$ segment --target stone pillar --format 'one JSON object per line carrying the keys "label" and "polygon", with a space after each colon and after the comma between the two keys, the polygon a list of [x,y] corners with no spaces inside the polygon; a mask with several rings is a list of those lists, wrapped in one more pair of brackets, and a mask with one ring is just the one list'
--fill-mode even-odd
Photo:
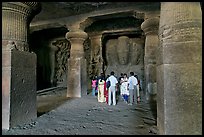
{"label": "stone pillar", "polygon": [[91,45],[91,60],[95,62],[91,62],[93,63],[97,62],[96,63],[95,65],[96,69],[94,73],[96,73],[93,75],[97,75],[99,76],[103,71],[103,64],[102,49],[102,42],[101,37],[102,39],[102,34],[90,34],[89,37],[90,35]]}
{"label": "stone pillar", "polygon": [[28,31],[30,22],[34,16],[39,12],[40,7],[39,3],[35,2],[3,2],[2,5],[2,128],[7,130],[18,125],[23,124],[30,122],[37,117],[36,92],[36,60],[37,62],[36,54],[29,52],[28,39]]}
{"label": "stone pillar", "polygon": [[150,17],[152,18],[147,18],[141,25],[142,30],[144,31],[146,36],[145,43],[144,63],[145,77],[145,89],[146,99],[149,100],[149,96],[152,95],[156,95],[157,91],[156,86],[156,48],[157,48],[159,43],[158,36],[159,18],[157,17]]}
{"label": "stone pillar", "polygon": [[67,89],[67,97],[80,97],[83,95],[87,95],[87,83],[88,85],[87,78],[87,72],[86,61],[84,53],[84,48],[83,44],[84,42],[88,37],[87,33],[79,29],[72,29],[70,32],[66,33],[66,37],[70,42],[71,44],[70,57],[68,60],[68,71],[67,82],[68,80]]}
{"label": "stone pillar", "polygon": [[157,113],[158,117],[157,122],[157,126],[159,130],[159,134],[172,135],[189,135],[202,134],[202,66],[202,14],[200,4],[199,2],[161,2],[161,9],[159,29],[159,36],[160,44],[158,48],[157,69],[157,87],[158,91],[157,96]]}

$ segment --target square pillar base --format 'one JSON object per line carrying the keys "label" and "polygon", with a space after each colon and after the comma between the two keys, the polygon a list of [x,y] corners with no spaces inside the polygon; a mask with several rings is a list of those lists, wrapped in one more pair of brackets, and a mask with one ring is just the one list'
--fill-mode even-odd
{"label": "square pillar base", "polygon": [[2,129],[9,129],[18,125],[20,125],[28,123],[37,118],[36,91],[36,61],[37,59],[35,54],[33,53],[26,52],[15,50],[3,50],[2,53]]}
{"label": "square pillar base", "polygon": [[67,87],[67,97],[80,97],[84,95],[87,95],[87,84],[88,84],[87,80],[86,63],[86,59],[80,58],[72,58],[68,59],[68,71],[67,82],[68,80]]}

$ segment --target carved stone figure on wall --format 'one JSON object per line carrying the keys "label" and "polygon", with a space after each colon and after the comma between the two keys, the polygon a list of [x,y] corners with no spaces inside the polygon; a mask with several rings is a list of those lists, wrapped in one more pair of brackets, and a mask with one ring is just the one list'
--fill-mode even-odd
{"label": "carved stone figure on wall", "polygon": [[59,85],[66,81],[67,69],[67,61],[70,55],[70,50],[71,46],[69,42],[65,39],[57,39],[59,40],[55,40],[57,41],[52,44],[55,45],[59,49],[56,53],[56,72],[55,74],[57,85]]}
{"label": "carved stone figure on wall", "polygon": [[106,63],[104,67],[105,70],[104,70],[106,74],[110,73],[113,69],[115,72],[116,76],[118,76],[122,73],[127,73],[131,71],[135,72],[138,76],[142,76],[143,74],[144,62],[143,57],[144,59],[144,47],[143,49],[144,43],[144,39],[139,37],[131,38],[133,37],[129,38],[128,36],[121,36],[117,38],[119,39],[110,39],[106,42],[105,47],[106,45],[105,56]]}
{"label": "carved stone figure on wall", "polygon": [[92,78],[92,74],[93,76],[92,72],[93,74],[92,67],[91,54],[90,43],[90,39],[88,38],[84,41],[84,45],[83,43],[84,47],[85,58],[87,63],[87,73],[89,78]]}
{"label": "carved stone figure on wall", "polygon": [[106,54],[107,66],[113,65],[114,67],[114,65],[118,64],[118,59],[116,51],[117,43],[117,39],[113,39],[115,40],[108,40],[106,46]]}
{"label": "carved stone figure on wall", "polygon": [[94,76],[100,74],[100,65],[101,61],[100,56],[100,49],[99,45],[96,45],[92,46],[92,56],[90,62],[90,69],[93,70],[89,72],[93,73],[90,75]]}
{"label": "carved stone figure on wall", "polygon": [[142,44],[134,42],[132,42],[131,45],[131,52],[130,57],[131,55],[130,60],[131,64],[134,65],[138,65],[141,59],[142,48]]}
{"label": "carved stone figure on wall", "polygon": [[117,51],[118,59],[118,60],[121,65],[125,65],[128,64],[129,54],[129,38],[126,36],[120,36],[118,39]]}
{"label": "carved stone figure on wall", "polygon": [[51,70],[50,79],[51,86],[54,86],[55,80],[54,76],[55,74],[55,70],[56,62],[55,64],[56,61],[55,54],[58,49],[58,47],[52,44],[50,46],[49,44],[50,50],[49,54],[50,58],[50,66]]}

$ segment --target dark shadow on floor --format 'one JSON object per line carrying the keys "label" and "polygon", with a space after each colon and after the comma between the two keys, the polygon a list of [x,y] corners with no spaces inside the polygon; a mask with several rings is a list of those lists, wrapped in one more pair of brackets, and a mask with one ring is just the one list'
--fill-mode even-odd
{"label": "dark shadow on floor", "polygon": [[49,92],[46,93],[42,95],[38,95],[37,98],[37,117],[38,117],[56,108],[61,105],[65,102],[71,98],[67,98],[66,95],[66,90],[62,90],[64,91],[57,91],[49,93]]}
{"label": "dark shadow on floor", "polygon": [[153,95],[149,95],[149,101],[150,109],[155,120],[157,120],[157,105],[156,96],[158,95],[155,94]]}

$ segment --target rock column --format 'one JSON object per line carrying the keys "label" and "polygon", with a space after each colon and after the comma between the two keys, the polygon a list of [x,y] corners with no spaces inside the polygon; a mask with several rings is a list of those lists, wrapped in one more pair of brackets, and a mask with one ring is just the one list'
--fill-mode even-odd
{"label": "rock column", "polygon": [[158,49],[157,70],[157,90],[158,88],[157,97],[157,113],[158,117],[157,122],[157,126],[159,130],[159,134],[172,135],[189,135],[202,134],[202,36],[202,16],[201,7],[199,2],[161,2],[161,9],[159,29],[159,35],[160,45]]}
{"label": "rock column", "polygon": [[39,3],[35,2],[3,2],[2,5],[2,128],[7,130],[18,125],[25,124],[30,122],[37,117],[36,92],[36,53],[29,53],[28,36],[29,25],[33,17],[40,11],[40,7]]}
{"label": "rock column", "polygon": [[151,18],[147,18],[141,25],[142,30],[144,31],[146,36],[145,43],[144,63],[145,79],[145,89],[146,99],[149,100],[149,96],[154,95],[156,95],[157,91],[156,86],[156,50],[158,46],[159,43],[158,36],[159,18],[157,17],[153,17]]}
{"label": "rock column", "polygon": [[87,94],[87,83],[88,85],[87,78],[86,61],[84,53],[84,48],[83,44],[84,42],[88,37],[87,33],[79,29],[73,29],[66,34],[66,38],[70,41],[71,44],[70,57],[68,60],[68,65],[67,88],[67,97],[80,97]]}

